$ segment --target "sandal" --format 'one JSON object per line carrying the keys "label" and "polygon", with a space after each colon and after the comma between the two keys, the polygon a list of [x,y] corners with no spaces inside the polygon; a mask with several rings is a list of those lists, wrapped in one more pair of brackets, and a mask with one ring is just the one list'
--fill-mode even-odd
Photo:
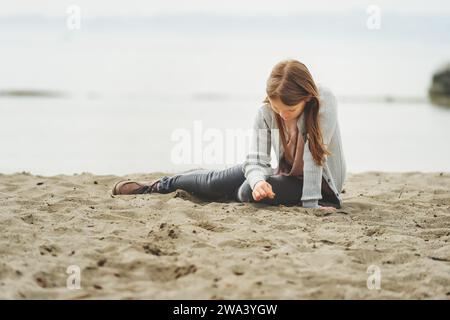
{"label": "sandal", "polygon": [[[149,194],[154,192],[158,192],[158,184],[160,181],[160,179],[155,179],[157,180],[153,180],[150,184],[142,184],[134,181],[128,180],[122,180],[117,182],[114,186],[112,190],[112,195],[121,195],[144,194]],[[131,187],[125,188],[130,185],[135,183],[136,187],[134,188],[129,188]]]}

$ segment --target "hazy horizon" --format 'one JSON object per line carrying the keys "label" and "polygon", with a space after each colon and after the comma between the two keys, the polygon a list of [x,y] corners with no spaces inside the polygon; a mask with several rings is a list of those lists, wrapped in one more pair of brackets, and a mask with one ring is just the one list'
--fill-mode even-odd
{"label": "hazy horizon", "polygon": [[0,12],[0,16],[28,13],[40,13],[50,16],[56,16],[65,15],[66,8],[71,5],[76,5],[83,9],[83,15],[97,17],[101,16],[130,15],[177,14],[200,12],[208,14],[217,13],[236,13],[248,15],[258,15],[265,14],[274,15],[288,13],[312,13],[316,12],[337,14],[354,10],[365,12],[368,5],[376,5],[380,7],[383,13],[396,12],[412,15],[416,13],[425,14],[450,14],[450,2],[443,0],[431,0],[426,2],[415,0],[416,1],[400,0],[395,1],[383,0],[374,1],[368,0],[343,0],[339,1],[321,0],[310,1],[288,0],[279,0],[276,4],[268,0],[249,0],[245,1],[231,0],[225,2],[208,0],[198,1],[174,0],[170,1],[158,0],[145,1],[141,0],[129,0],[125,2],[113,2],[105,0],[90,1],[86,0],[42,0],[38,2],[30,0],[26,0],[19,2],[3,3]]}

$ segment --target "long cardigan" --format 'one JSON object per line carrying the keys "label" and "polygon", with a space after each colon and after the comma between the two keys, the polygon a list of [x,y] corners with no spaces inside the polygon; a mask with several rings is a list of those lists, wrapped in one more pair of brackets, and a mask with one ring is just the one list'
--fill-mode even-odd
{"label": "long cardigan", "polygon": [[[303,175],[303,187],[301,199],[303,207],[312,208],[319,208],[318,202],[322,197],[322,176],[335,194],[341,206],[342,202],[341,194],[346,176],[346,166],[338,120],[337,105],[337,100],[331,90],[319,84],[318,88],[319,98],[319,127],[322,133],[323,141],[331,155],[325,157],[324,166],[319,166],[315,163],[309,148],[309,138],[306,132],[304,114],[303,112],[298,120],[297,125],[305,141],[303,157],[304,164]],[[271,167],[271,147],[273,146],[279,164],[284,151],[273,110],[267,102],[259,107],[254,121],[252,138],[249,152],[243,164],[243,172],[252,190],[258,181],[265,180],[270,176],[275,174],[275,169]]]}

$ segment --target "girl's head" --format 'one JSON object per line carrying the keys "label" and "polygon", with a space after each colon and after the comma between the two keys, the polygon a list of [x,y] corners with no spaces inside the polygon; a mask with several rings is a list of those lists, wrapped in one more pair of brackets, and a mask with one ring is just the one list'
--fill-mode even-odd
{"label": "girl's head", "polygon": [[[323,165],[325,156],[330,154],[326,149],[324,145],[322,135],[319,126],[319,109],[320,107],[318,90],[310,72],[304,64],[296,60],[291,59],[282,61],[275,65],[267,81],[266,90],[267,95],[264,102],[269,103],[275,114],[279,128],[281,128],[282,120],[288,121],[298,118],[304,111],[305,126],[309,141],[309,147],[315,162],[319,165]],[[280,130],[280,135],[285,147],[286,141],[283,130]]]}

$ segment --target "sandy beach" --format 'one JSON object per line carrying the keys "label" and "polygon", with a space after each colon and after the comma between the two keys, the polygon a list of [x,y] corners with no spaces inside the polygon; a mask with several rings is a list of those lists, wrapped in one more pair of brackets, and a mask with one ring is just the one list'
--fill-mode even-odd
{"label": "sandy beach", "polygon": [[[47,177],[21,173],[0,176],[0,299],[234,299],[450,299],[450,173],[396,173],[368,172],[359,174],[350,174],[345,184],[344,207],[329,215],[319,210],[296,207],[274,207],[258,204],[204,202],[182,191],[164,195],[110,196],[111,185],[121,177],[89,174],[61,175]],[[81,288],[77,290],[66,288],[68,266],[78,266],[81,271]],[[372,265],[380,269],[381,289],[369,290],[367,286],[367,268]],[[159,177],[162,172],[126,176],[143,181]]]}

